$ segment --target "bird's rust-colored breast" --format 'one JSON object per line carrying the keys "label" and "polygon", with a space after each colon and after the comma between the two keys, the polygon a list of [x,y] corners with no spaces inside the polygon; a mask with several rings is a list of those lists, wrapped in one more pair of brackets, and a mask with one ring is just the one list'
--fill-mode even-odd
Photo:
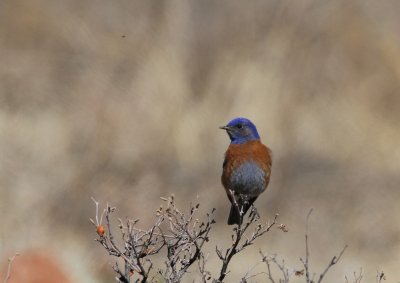
{"label": "bird's rust-colored breast", "polygon": [[225,158],[223,166],[223,173],[221,179],[224,186],[226,190],[230,189],[229,184],[230,177],[233,171],[245,162],[250,161],[256,162],[265,173],[265,179],[266,185],[268,184],[271,170],[272,162],[272,157],[271,150],[263,144],[258,140],[254,141],[251,141],[244,144],[231,144],[228,148],[225,154]]}

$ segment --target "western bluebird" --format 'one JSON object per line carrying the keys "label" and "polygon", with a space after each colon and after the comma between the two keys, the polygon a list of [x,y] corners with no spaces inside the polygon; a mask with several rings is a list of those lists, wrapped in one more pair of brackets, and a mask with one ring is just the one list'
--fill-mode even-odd
{"label": "western bluebird", "polygon": [[226,125],[219,128],[226,130],[231,142],[225,154],[225,158],[223,164],[223,171],[221,180],[231,204],[231,208],[228,220],[228,225],[237,224],[241,224],[242,218],[260,194],[265,190],[268,185],[270,177],[272,161],[270,149],[261,143],[259,135],[255,126],[251,121],[245,118],[235,118]]}

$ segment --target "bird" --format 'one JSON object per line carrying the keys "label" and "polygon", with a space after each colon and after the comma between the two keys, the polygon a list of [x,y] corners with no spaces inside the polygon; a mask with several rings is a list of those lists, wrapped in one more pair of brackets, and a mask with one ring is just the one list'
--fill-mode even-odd
{"label": "bird", "polygon": [[270,149],[261,142],[256,126],[247,118],[240,117],[232,119],[226,126],[221,126],[220,129],[226,130],[231,142],[225,154],[221,179],[222,184],[231,203],[231,207],[228,219],[228,225],[241,225],[243,217],[261,193],[265,191],[269,183],[271,173],[272,159],[272,153]]}

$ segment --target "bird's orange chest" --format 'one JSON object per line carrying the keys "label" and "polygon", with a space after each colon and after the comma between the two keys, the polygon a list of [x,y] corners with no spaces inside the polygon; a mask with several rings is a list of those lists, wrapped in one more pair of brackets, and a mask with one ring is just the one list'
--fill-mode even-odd
{"label": "bird's orange chest", "polygon": [[229,180],[234,170],[243,164],[250,161],[255,163],[266,173],[265,176],[269,178],[272,162],[271,155],[271,151],[264,145],[258,140],[256,141],[251,141],[244,144],[231,144],[228,148],[225,154],[225,158],[223,167],[222,182],[226,189],[229,185]]}

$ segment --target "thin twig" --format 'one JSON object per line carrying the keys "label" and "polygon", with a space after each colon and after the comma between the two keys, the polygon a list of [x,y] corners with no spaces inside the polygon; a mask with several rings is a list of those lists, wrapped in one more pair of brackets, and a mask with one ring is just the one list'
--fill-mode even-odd
{"label": "thin twig", "polygon": [[5,283],[10,279],[11,275],[11,268],[13,263],[16,258],[16,257],[20,255],[21,254],[17,253],[15,254],[11,257],[8,259],[8,263],[7,272],[3,281],[3,283]]}
{"label": "thin twig", "polygon": [[243,283],[247,282],[248,279],[253,278],[261,274],[264,274],[264,272],[254,273],[256,274],[251,274],[251,273],[257,266],[261,264],[261,262],[259,262],[257,263],[247,271],[243,277],[242,277],[240,282]]}
{"label": "thin twig", "polygon": [[[354,283],[361,283],[362,277],[363,279],[362,272],[362,268],[360,268],[360,272],[357,274],[355,271],[353,274],[354,279]],[[345,276],[346,283],[350,283],[349,278],[348,280],[347,276]]]}
{"label": "thin twig", "polygon": [[222,282],[225,278],[228,272],[227,271],[228,266],[233,256],[245,248],[253,243],[255,239],[261,236],[270,230],[277,222],[278,214],[276,214],[274,219],[272,223],[267,223],[264,225],[258,225],[250,238],[246,239],[246,241],[240,247],[239,244],[243,236],[252,223],[256,222],[259,219],[255,216],[258,215],[252,211],[252,213],[250,213],[248,221],[243,225],[241,225],[241,221],[234,229],[232,246],[226,250],[224,257],[221,251],[216,247],[217,254],[223,262],[219,276],[217,282]]}
{"label": "thin twig", "polygon": [[383,271],[379,271],[377,270],[376,282],[379,283],[383,281],[381,280],[386,280],[386,279],[385,275]]}
{"label": "thin twig", "polygon": [[[306,249],[306,257],[304,261],[301,257],[300,260],[302,262],[305,269],[306,275],[306,282],[309,283],[315,282],[314,281],[315,272],[313,275],[313,278],[310,278],[310,274],[309,257],[310,259],[309,252],[309,233],[308,228],[309,222],[309,218],[313,210],[314,209],[310,209],[309,213],[307,214],[306,221],[305,243]],[[345,245],[345,246],[341,251],[338,256],[334,256],[329,263],[325,269],[319,276],[317,283],[321,283],[324,277],[330,268],[338,262],[343,254],[347,247],[347,245]]]}
{"label": "thin twig", "polygon": [[347,245],[345,245],[345,246],[337,257],[335,256],[333,257],[328,265],[325,269],[323,273],[321,273],[319,278],[318,283],[320,283],[330,268],[338,262],[343,254],[347,247]]}
{"label": "thin twig", "polygon": [[267,271],[268,279],[272,282],[270,283],[275,283],[275,280],[272,275],[270,262],[272,262],[276,265],[283,275],[283,279],[279,279],[279,283],[288,283],[289,281],[289,273],[288,269],[285,265],[285,261],[283,259],[281,265],[277,260],[276,255],[270,256],[270,258],[267,257],[269,256],[264,255],[262,251],[259,251],[260,254],[262,258],[262,262],[265,262],[267,266]]}
{"label": "thin twig", "polygon": [[308,235],[308,230],[309,218],[313,210],[313,208],[311,208],[308,213],[306,217],[306,224],[305,222],[306,230],[305,235],[305,239],[306,257],[304,262],[302,258],[300,258],[300,259],[304,266],[306,275],[306,282],[308,283],[312,282],[312,279],[310,279],[309,266],[309,254]]}

